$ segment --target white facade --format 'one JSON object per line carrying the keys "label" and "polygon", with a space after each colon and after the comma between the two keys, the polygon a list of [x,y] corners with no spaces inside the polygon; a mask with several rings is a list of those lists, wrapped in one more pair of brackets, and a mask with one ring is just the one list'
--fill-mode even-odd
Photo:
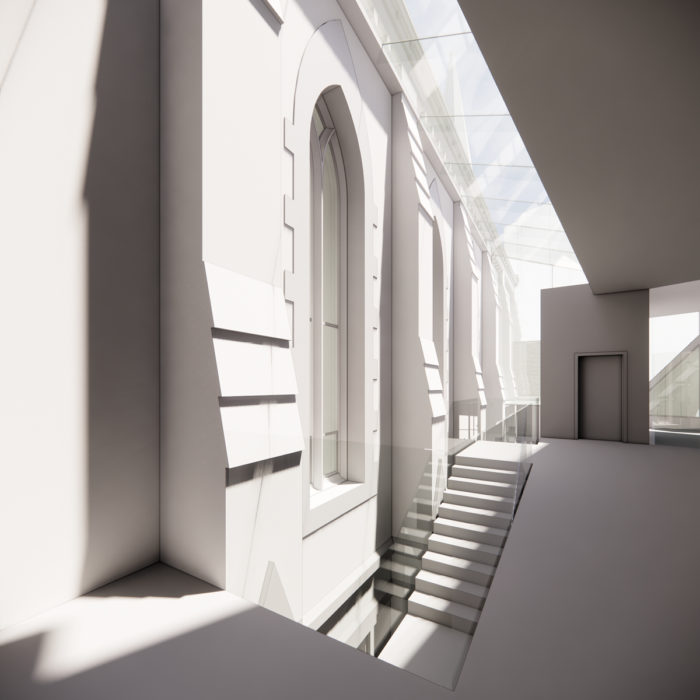
{"label": "white facade", "polygon": [[[13,340],[5,363],[9,436],[3,444],[11,504],[2,510],[5,560],[15,562],[22,577],[3,577],[0,624],[8,625],[158,559],[311,627],[320,628],[377,568],[380,555],[402,528],[420,481],[427,477],[434,512],[446,485],[448,436],[471,437],[504,417],[505,402],[516,397],[509,349],[518,332],[514,322],[512,272],[491,254],[362,13],[356,2],[177,1],[117,4],[9,3],[2,8],[3,53],[0,122],[2,192],[10,193],[2,215],[7,313]],[[314,418],[321,381],[314,346],[315,287],[311,142],[312,111],[322,95],[334,130],[334,147],[342,155],[344,251],[341,278],[345,325],[342,358],[343,467],[332,479],[313,480]],[[370,605],[341,635],[350,640],[369,627],[375,613]],[[130,63],[123,63],[127,26],[139,28],[129,34]],[[51,338],[51,363],[42,359],[47,332]],[[28,449],[39,425],[41,453]],[[32,276],[14,261],[31,260]]]}
{"label": "white facade", "polygon": [[[163,561],[313,627],[320,627],[377,567],[381,553],[400,529],[427,467],[436,510],[446,481],[447,441],[452,401],[470,399],[479,405],[472,428],[497,423],[514,391],[509,359],[511,285],[504,270],[495,268],[420,122],[391,75],[371,58],[373,36],[366,25],[358,30],[335,2],[289,2],[276,13],[262,3],[206,2],[195,12],[188,3],[166,2],[162,8],[162,259],[162,386],[161,529]],[[313,451],[325,449],[313,426],[321,368],[314,349],[314,203],[311,145],[312,112],[322,94],[342,157],[346,192],[347,382],[347,471],[321,489],[312,487]],[[470,256],[453,263],[457,237]],[[200,22],[201,44],[189,29]],[[357,6],[347,2],[345,9],[361,19]]]}

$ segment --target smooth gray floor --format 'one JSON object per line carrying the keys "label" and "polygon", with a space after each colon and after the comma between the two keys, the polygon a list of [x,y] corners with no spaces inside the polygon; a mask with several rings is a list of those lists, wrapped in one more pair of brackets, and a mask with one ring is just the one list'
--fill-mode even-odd
{"label": "smooth gray floor", "polygon": [[535,454],[533,467],[458,686],[474,698],[492,699],[519,698],[642,700],[700,698],[700,452],[689,448],[635,445],[609,442],[550,440]]}
{"label": "smooth gray floor", "polygon": [[159,564],[0,633],[0,698],[101,698],[188,698],[265,698],[423,700],[435,698],[573,700],[692,700],[700,697],[700,548],[698,521],[700,490],[700,454],[697,450],[588,441],[552,441],[540,447],[483,613],[454,693]]}
{"label": "smooth gray floor", "polygon": [[454,687],[461,672],[466,654],[472,637],[458,630],[412,615],[406,615],[403,619],[382,651],[378,658],[386,662],[450,689]]}

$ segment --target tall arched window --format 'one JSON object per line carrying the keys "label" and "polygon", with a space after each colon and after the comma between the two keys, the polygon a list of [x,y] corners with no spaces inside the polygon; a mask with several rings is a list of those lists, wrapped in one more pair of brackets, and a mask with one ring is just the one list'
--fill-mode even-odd
{"label": "tall arched window", "polygon": [[312,312],[311,320],[313,343],[311,372],[313,387],[313,431],[311,443],[311,481],[314,488],[319,489],[347,479],[347,191],[344,166],[337,134],[324,99],[320,97],[314,109],[311,128],[311,148]]}

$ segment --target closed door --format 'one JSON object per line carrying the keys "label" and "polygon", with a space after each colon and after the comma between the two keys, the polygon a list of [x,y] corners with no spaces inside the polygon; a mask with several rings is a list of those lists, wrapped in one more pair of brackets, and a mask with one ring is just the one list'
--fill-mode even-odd
{"label": "closed door", "polygon": [[610,355],[601,355],[579,356],[578,389],[578,400],[579,438],[597,440],[623,441],[623,399],[622,395],[623,379],[623,364],[621,355],[612,354]]}

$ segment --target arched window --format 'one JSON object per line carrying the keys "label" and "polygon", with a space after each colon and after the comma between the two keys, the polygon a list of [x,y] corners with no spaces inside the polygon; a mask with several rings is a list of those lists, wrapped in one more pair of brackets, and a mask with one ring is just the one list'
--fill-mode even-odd
{"label": "arched window", "polygon": [[313,347],[311,355],[312,396],[313,400],[311,454],[311,480],[313,488],[320,489],[347,479],[347,191],[344,166],[338,138],[325,101],[321,96],[314,109],[311,128],[311,167],[312,293],[311,316]]}

